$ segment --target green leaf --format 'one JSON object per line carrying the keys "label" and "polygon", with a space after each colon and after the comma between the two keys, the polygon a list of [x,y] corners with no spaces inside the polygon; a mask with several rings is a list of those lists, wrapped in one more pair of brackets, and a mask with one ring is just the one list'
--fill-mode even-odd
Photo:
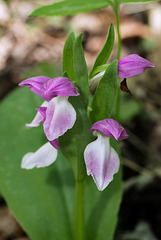
{"label": "green leaf", "polygon": [[[92,77],[99,73],[99,72],[103,72],[104,71],[108,69],[106,68],[110,65],[108,64],[102,64],[104,65],[100,65],[95,68],[92,72]],[[92,80],[92,79],[91,78],[91,80]]]}
{"label": "green leaf", "polygon": [[46,16],[63,16],[74,15],[78,13],[85,12],[102,8],[106,7],[109,5],[111,5],[111,1],[109,0],[87,0],[89,1],[83,0],[77,0],[79,1],[71,0],[66,0],[68,1],[63,1],[57,2],[53,4],[44,6],[37,9],[30,14],[31,17]]}
{"label": "green leaf", "polygon": [[79,89],[79,94],[80,92],[81,99],[85,107],[86,108],[88,104],[89,93],[88,76],[88,71],[86,63],[84,56],[84,53],[81,40],[82,40],[82,34],[76,38],[74,46],[74,66],[76,79],[76,83]]}
{"label": "green leaf", "polygon": [[153,2],[158,0],[119,0],[120,5],[122,3],[126,3],[124,4],[128,3],[132,3],[145,2]]}
{"label": "green leaf", "polygon": [[35,108],[41,104],[42,100],[26,88],[22,88],[17,90],[2,102],[0,109],[1,113],[0,138],[1,143],[0,148],[0,188],[2,193],[13,213],[21,225],[28,234],[32,240],[42,240],[46,239],[51,240],[72,239],[72,226],[74,190],[74,178],[67,161],[60,152],[58,158],[55,163],[48,167],[44,168],[29,170],[25,170],[20,167],[23,155],[29,152],[33,152],[46,142],[46,140],[41,127],[26,130],[25,123],[31,121],[35,114]]}
{"label": "green leaf", "polygon": [[90,78],[92,78],[95,74],[95,69],[101,65],[106,64],[106,63],[108,60],[113,49],[114,45],[115,34],[114,33],[114,27],[112,23],[111,23],[107,36],[106,40],[102,48],[97,57],[90,74],[89,77]]}
{"label": "green leaf", "polygon": [[88,76],[88,71],[86,63],[84,56],[84,52],[83,50],[82,43],[81,38],[82,40],[82,34],[77,37],[75,41],[75,37],[73,33],[71,33],[67,39],[64,47],[63,54],[63,72],[66,72],[69,79],[74,82],[77,87],[79,88],[79,92],[83,103],[85,107],[86,108],[88,104],[89,93]]}
{"label": "green leaf", "polygon": [[69,79],[73,82],[77,81],[76,80],[74,68],[74,64],[73,60],[74,61],[73,57],[74,47],[75,37],[74,33],[71,33],[67,39],[64,46],[63,53],[63,72],[66,72]]}
{"label": "green leaf", "polygon": [[112,112],[115,101],[117,88],[117,60],[115,60],[109,65],[100,82],[97,88],[94,96],[92,102],[91,106],[92,110],[90,113],[90,118],[92,123],[93,123],[106,118],[109,118]]}
{"label": "green leaf", "polygon": [[93,139],[93,138],[92,134],[88,132],[91,126],[84,107],[81,102],[79,97],[70,97],[70,101],[75,109],[76,111],[77,116],[76,121],[74,127],[66,132],[63,136],[59,138],[59,144],[63,154],[69,161],[72,167],[77,181],[81,181],[87,176],[86,171],[86,169],[84,161],[84,152],[85,148]]}

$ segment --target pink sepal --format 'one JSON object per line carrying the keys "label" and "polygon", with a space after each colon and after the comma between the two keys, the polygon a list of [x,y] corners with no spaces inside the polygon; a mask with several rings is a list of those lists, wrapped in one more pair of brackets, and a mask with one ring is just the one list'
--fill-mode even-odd
{"label": "pink sepal", "polygon": [[20,83],[19,86],[24,86],[22,85],[29,86],[30,88],[30,90],[42,98],[47,101],[49,101],[53,98],[57,96],[78,96],[79,94],[76,90],[76,89],[73,83],[67,78],[63,77],[59,77],[51,79],[47,77],[43,76],[36,76],[38,77],[33,77],[25,80]]}
{"label": "pink sepal", "polygon": [[99,131],[103,133],[107,136],[109,136],[113,137],[118,141],[120,139],[124,139],[128,137],[127,133],[126,132],[122,126],[116,121],[112,119],[106,119],[99,121],[93,124],[90,130],[88,131],[91,132],[96,130]]}
{"label": "pink sepal", "polygon": [[123,58],[118,61],[118,76],[121,78],[127,78],[143,73],[147,68],[151,68],[155,67],[151,62],[143,58],[136,54],[132,54]]}
{"label": "pink sepal", "polygon": [[32,77],[23,81],[20,84],[19,82],[19,86],[29,86],[30,90],[45,100],[48,101],[51,99],[50,96],[46,96],[45,93],[45,89],[46,91],[45,86],[44,88],[46,82],[50,80],[51,79],[45,76],[38,76],[36,77]]}
{"label": "pink sepal", "polygon": [[74,85],[68,78],[62,77],[56,77],[58,78],[50,79],[47,83],[46,81],[45,88],[46,89],[45,94],[48,96],[52,96],[53,93],[54,95],[55,96],[76,96],[80,95],[76,90],[75,86]]}

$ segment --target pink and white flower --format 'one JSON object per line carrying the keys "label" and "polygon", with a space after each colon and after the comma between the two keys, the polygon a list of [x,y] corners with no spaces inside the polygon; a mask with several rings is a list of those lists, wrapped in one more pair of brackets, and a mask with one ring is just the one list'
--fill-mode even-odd
{"label": "pink and white flower", "polygon": [[[44,153],[42,155],[50,149],[52,149],[51,144],[54,148],[59,149],[58,142],[58,137],[62,136],[67,130],[72,128],[76,120],[76,112],[72,105],[68,100],[68,96],[77,96],[80,94],[76,90],[74,85],[68,78],[62,77],[55,78],[51,79],[47,77],[43,76],[39,76],[37,77],[33,77],[25,80],[18,85],[23,86],[29,86],[30,90],[45,100],[45,101],[39,108],[37,113],[35,117],[31,123],[25,125],[29,128],[39,126],[40,122],[43,121],[44,132],[47,138],[50,143],[44,145],[37,151],[34,154],[24,155],[22,167],[27,166],[26,168],[31,168],[35,166],[38,167],[43,167],[49,165],[48,163],[52,162],[56,160],[57,154],[54,154],[55,150],[51,150],[51,154],[47,154],[49,158],[51,157],[55,156],[54,160],[49,161],[48,159],[47,162],[43,161],[42,160],[40,165],[36,159],[41,159],[40,153]],[[32,161],[33,165],[29,163]]]}
{"label": "pink and white flower", "polygon": [[89,132],[94,132],[94,134],[97,138],[96,140],[87,145],[87,146],[84,153],[85,162],[87,170],[87,174],[92,176],[96,184],[98,189],[102,192],[113,179],[113,175],[118,172],[119,168],[119,159],[118,155],[114,149],[110,146],[110,137],[114,137],[117,141],[120,139],[124,139],[128,137],[127,133],[124,129],[119,123],[112,119],[106,119],[97,122],[93,124],[91,130],[90,128]]}
{"label": "pink and white flower", "polygon": [[[143,58],[136,54],[131,54],[129,55],[124,57],[118,61],[118,67],[117,76],[124,79],[124,78],[128,78],[133,76],[138,75],[142,73],[148,68],[154,68],[155,66],[149,61],[144,58]],[[91,86],[92,82],[99,79],[104,75],[105,71],[101,71],[92,78],[90,80],[90,84]],[[107,65],[109,65],[108,63]]]}

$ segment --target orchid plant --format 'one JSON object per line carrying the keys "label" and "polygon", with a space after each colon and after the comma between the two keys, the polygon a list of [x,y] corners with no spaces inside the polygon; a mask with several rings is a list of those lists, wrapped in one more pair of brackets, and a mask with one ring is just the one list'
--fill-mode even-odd
{"label": "orchid plant", "polygon": [[[116,18],[118,45],[118,58],[110,63],[109,58],[114,46],[115,37],[113,24],[111,23],[104,45],[100,51],[89,74],[86,63],[80,35],[76,38],[74,33],[70,34],[65,43],[63,53],[62,75],[58,77],[37,76],[29,78],[21,82],[18,86],[28,86],[30,91],[23,87],[18,89],[1,108],[2,117],[6,114],[6,104],[12,115],[12,123],[8,127],[10,134],[10,138],[13,138],[13,151],[8,151],[8,145],[3,144],[3,150],[6,156],[5,160],[1,164],[0,184],[1,190],[14,214],[32,240],[57,239],[73,240],[106,240],[113,240],[122,193],[121,162],[118,141],[126,139],[128,135],[119,120],[119,107],[120,91],[132,94],[127,85],[126,79],[142,73],[148,68],[155,67],[152,63],[136,54],[129,55],[120,59],[121,45],[121,40],[119,31],[118,2],[104,0],[100,1],[90,0],[91,9],[95,9],[109,5],[113,6]],[[88,1],[74,2],[70,0],[54,4],[59,12],[64,3],[78,6],[71,12],[64,8],[65,15],[83,10]],[[36,16],[52,13],[50,6],[33,12]],[[91,89],[94,82],[99,77],[99,83],[93,95]],[[8,138],[5,133],[5,120],[1,127],[2,138]],[[16,156],[17,162],[11,160],[17,147],[21,146]],[[23,127],[26,119],[32,122],[26,124],[27,129]],[[119,87],[118,82],[120,78],[123,79]],[[34,120],[30,119],[35,115]],[[42,122],[43,132],[41,127]]]}
{"label": "orchid plant", "polygon": [[[30,78],[23,81],[18,85],[23,86],[29,86],[29,89],[40,97],[45,100],[40,107],[36,109],[37,113],[35,117],[31,123],[26,125],[29,128],[39,126],[41,121],[43,122],[43,129],[48,142],[43,145],[35,152],[25,154],[22,160],[21,167],[25,169],[31,169],[35,167],[39,168],[48,166],[55,162],[58,156],[57,151],[61,151],[70,163],[75,176],[76,186],[75,215],[75,225],[74,232],[75,239],[85,239],[84,222],[84,217],[83,206],[84,202],[79,202],[83,197],[84,182],[88,174],[91,175],[99,191],[103,191],[108,186],[115,176],[114,176],[119,170],[120,161],[119,156],[115,149],[110,145],[110,137],[114,138],[118,141],[127,138],[128,136],[125,130],[116,120],[109,118],[112,113],[112,108],[110,108],[110,113],[106,114],[106,102],[104,106],[98,98],[106,91],[98,91],[102,83],[108,76],[110,68],[114,65],[115,74],[120,77],[125,79],[144,72],[146,68],[151,68],[155,66],[152,63],[136,54],[132,54],[112,63],[107,65],[107,69],[103,72],[103,76],[93,97],[91,107],[88,102],[88,98],[90,90],[90,86],[89,82],[81,83],[79,79],[79,75],[70,79],[71,74],[69,66],[65,73],[66,77],[49,78],[45,76],[39,76]],[[68,149],[72,149],[73,141],[77,137],[77,149],[69,154]],[[81,121],[79,114],[80,107],[86,117]],[[82,130],[87,129],[83,134],[71,131],[75,128]],[[80,137],[83,137],[84,144],[79,143]],[[98,72],[95,76],[90,79],[90,83],[94,78],[102,72]],[[109,88],[110,84],[107,82],[105,88]],[[66,44],[67,44],[73,35],[70,35]],[[89,130],[90,122],[94,123]],[[115,96],[112,99],[114,105]],[[115,80],[111,79],[111,84]],[[77,159],[77,154],[81,156]],[[102,116],[106,116],[105,120]],[[93,132],[93,136],[89,133]],[[74,157],[74,161],[70,161]],[[81,151],[80,154],[76,151]],[[75,169],[75,164],[78,167]],[[99,109],[95,111],[96,107]],[[107,99],[108,102],[108,94]]]}

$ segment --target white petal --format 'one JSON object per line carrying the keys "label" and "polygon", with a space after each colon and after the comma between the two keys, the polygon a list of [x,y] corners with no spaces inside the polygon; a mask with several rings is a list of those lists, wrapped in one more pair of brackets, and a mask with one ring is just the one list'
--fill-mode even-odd
{"label": "white petal", "polygon": [[33,169],[31,168],[37,167],[37,168],[49,166],[51,164],[56,160],[57,156],[57,150],[48,142],[42,146],[34,153],[29,153],[25,154],[22,160],[21,167],[22,168],[29,169]]}
{"label": "white petal", "polygon": [[100,72],[93,77],[89,80],[89,85],[91,86],[93,82],[96,82],[100,80],[103,75],[104,75],[105,71],[102,71]]}
{"label": "white petal", "polygon": [[44,131],[48,140],[51,141],[58,138],[58,137],[63,135],[67,130],[72,128],[76,120],[76,114],[75,110],[72,105],[68,100],[68,97],[61,97],[60,96],[53,98],[49,103],[46,112],[46,120],[45,120],[43,125],[44,127]]}
{"label": "white petal", "polygon": [[35,167],[36,166],[36,162],[35,159],[33,159],[32,155],[33,157],[34,153],[28,153],[24,155],[21,163],[21,168],[27,169],[31,169]]}
{"label": "white petal", "polygon": [[[44,118],[40,112],[37,112],[37,113],[34,118],[32,122],[30,124],[26,124],[26,127],[29,128],[35,127],[39,126],[41,121],[43,121]],[[42,107],[47,107],[48,106],[48,102],[46,101],[45,100],[41,106]]]}
{"label": "white petal", "polygon": [[87,174],[89,175],[91,174],[99,190],[103,191],[107,186],[113,179],[113,175],[119,170],[119,158],[115,150],[110,146],[109,141],[109,137],[105,136],[103,136],[99,133],[97,133],[98,137],[96,140],[89,144],[87,146],[84,153],[84,156],[87,169]]}

